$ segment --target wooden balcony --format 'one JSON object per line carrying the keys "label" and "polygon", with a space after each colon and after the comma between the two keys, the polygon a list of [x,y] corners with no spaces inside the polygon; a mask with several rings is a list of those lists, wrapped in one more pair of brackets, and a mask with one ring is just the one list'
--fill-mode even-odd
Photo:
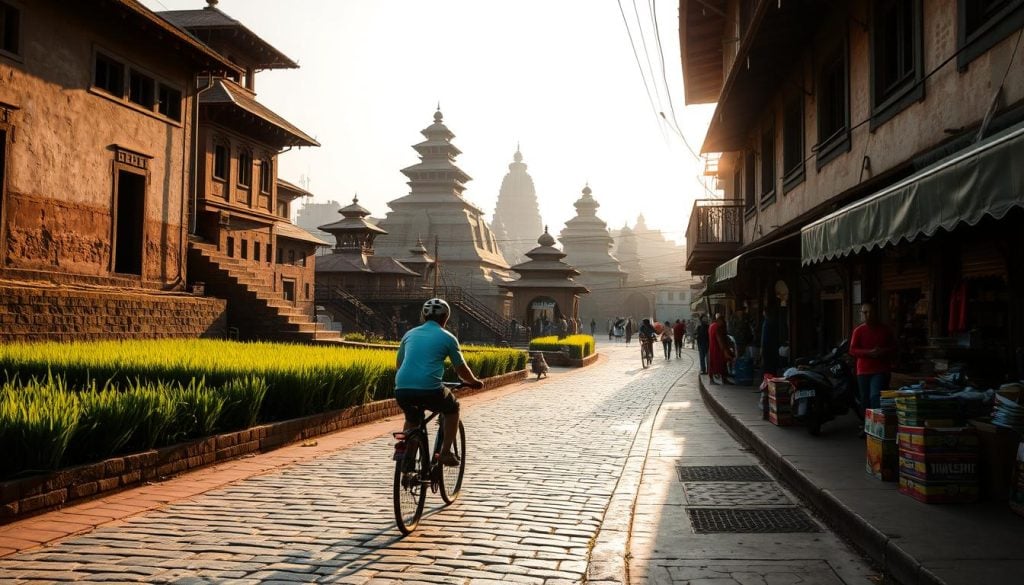
{"label": "wooden balcony", "polygon": [[687,270],[696,275],[710,275],[718,265],[734,256],[742,244],[743,236],[742,232],[744,207],[742,202],[737,200],[704,199],[695,201],[690,217],[687,233]]}

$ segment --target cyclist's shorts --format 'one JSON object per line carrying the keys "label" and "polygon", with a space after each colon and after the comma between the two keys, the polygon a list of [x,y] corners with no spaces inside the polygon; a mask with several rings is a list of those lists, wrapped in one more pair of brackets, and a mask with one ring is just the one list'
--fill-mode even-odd
{"label": "cyclist's shorts", "polygon": [[396,401],[403,411],[407,422],[411,425],[419,425],[424,417],[424,410],[446,414],[458,412],[460,407],[456,398],[449,388],[443,387],[433,391],[411,390],[396,390]]}

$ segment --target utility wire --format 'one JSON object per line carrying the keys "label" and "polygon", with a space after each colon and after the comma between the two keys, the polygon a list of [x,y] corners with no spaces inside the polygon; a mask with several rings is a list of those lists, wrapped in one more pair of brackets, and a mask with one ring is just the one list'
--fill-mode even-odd
{"label": "utility wire", "polygon": [[[634,39],[622,6],[622,0],[617,0],[618,5],[636,62],[640,74],[643,82],[652,111],[656,115],[657,110],[655,107],[653,97],[641,64],[639,58]],[[661,128],[660,122],[657,127]]]}

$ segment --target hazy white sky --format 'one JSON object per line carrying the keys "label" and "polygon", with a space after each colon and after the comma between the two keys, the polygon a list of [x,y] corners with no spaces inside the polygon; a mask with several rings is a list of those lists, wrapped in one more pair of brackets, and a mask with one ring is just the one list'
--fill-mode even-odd
{"label": "hazy white sky", "polygon": [[[438,102],[460,151],[456,164],[475,179],[467,184],[466,198],[490,215],[518,142],[537,190],[542,217],[556,235],[576,212],[572,205],[588,181],[600,205],[598,215],[616,229],[644,212],[648,224],[681,241],[693,200],[707,195],[697,177],[703,169],[670,126],[653,112],[662,111],[672,120],[666,85],[683,134],[695,150],[701,143],[713,108],[683,105],[678,36],[678,1],[621,1],[641,62],[638,68],[619,3],[611,0],[292,0],[220,0],[218,7],[299,63],[300,69],[262,72],[256,76],[257,99],[320,141],[321,148],[295,149],[280,157],[280,177],[298,183],[306,176],[317,201],[349,202],[355,192],[376,218],[388,213],[387,202],[409,193],[400,170],[419,161],[411,145],[424,139],[418,132],[429,125]],[[142,0],[152,10],[200,9],[207,4],[202,0]],[[660,27],[660,52],[652,19],[652,4]],[[641,67],[652,94],[648,98]]]}

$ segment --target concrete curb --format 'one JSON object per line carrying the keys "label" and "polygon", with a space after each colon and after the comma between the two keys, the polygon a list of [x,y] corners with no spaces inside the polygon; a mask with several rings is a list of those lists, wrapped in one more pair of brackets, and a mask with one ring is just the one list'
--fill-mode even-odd
{"label": "concrete curb", "polygon": [[699,376],[699,388],[703,401],[727,427],[751,448],[829,522],[830,527],[849,540],[860,550],[880,566],[890,576],[903,585],[946,585],[891,539],[838,499],[829,490],[821,489],[776,450],[729,412],[706,388],[704,378]]}

